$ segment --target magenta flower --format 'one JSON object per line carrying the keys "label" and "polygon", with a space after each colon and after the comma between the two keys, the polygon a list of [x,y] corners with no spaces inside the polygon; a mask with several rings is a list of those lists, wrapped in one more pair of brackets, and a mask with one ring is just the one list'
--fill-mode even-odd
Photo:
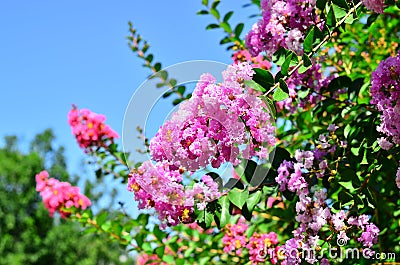
{"label": "magenta flower", "polygon": [[69,217],[70,213],[63,210],[73,207],[77,208],[84,209],[91,205],[91,201],[84,195],[80,193],[79,187],[71,186],[71,184],[67,182],[61,182],[56,179],[52,178],[49,179],[49,175],[47,171],[43,171],[36,175],[36,189],[42,197],[43,202],[45,206],[49,211],[51,218],[55,212],[59,212],[62,218]]}
{"label": "magenta flower", "polygon": [[76,106],[74,106],[68,114],[68,121],[80,147],[84,149],[95,147],[106,147],[108,141],[113,142],[114,138],[119,138],[119,135],[107,125],[104,123],[106,119],[105,115],[97,114],[87,109],[78,110]]}

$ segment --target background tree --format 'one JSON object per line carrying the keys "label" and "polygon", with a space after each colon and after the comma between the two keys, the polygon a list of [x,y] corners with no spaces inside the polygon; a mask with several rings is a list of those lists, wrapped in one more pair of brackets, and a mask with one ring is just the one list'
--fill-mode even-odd
{"label": "background tree", "polygon": [[0,233],[1,237],[0,244],[0,264],[122,264],[126,262],[133,264],[132,260],[118,248],[118,244],[109,242],[107,236],[94,234],[83,235],[77,223],[67,222],[57,217],[53,219],[49,215],[35,189],[35,175],[45,168],[50,172],[51,176],[63,181],[70,180],[70,176],[67,171],[63,147],[55,147],[54,142],[55,137],[53,131],[49,129],[37,135],[31,143],[29,153],[22,153],[18,147],[18,140],[16,136],[5,136],[5,147],[0,148]]}

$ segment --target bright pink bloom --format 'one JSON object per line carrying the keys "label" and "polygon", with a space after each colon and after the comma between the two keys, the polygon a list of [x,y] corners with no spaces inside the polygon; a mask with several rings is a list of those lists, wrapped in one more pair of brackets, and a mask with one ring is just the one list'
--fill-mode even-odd
{"label": "bright pink bloom", "polygon": [[48,171],[43,171],[36,175],[36,189],[42,197],[44,205],[49,211],[51,218],[57,210],[61,215],[61,217],[66,218],[71,214],[63,210],[63,209],[72,207],[84,209],[91,205],[91,201],[84,195],[80,193],[79,187],[71,186],[71,184],[67,182],[61,182],[56,179],[52,178],[49,179]]}
{"label": "bright pink bloom", "polygon": [[119,138],[119,135],[107,125],[104,123],[106,119],[105,115],[97,114],[87,109],[83,109],[79,110],[75,105],[68,114],[68,121],[80,147],[84,149],[92,147],[104,147],[108,146],[107,141],[113,142],[114,138]]}
{"label": "bright pink bloom", "polygon": [[225,235],[222,239],[222,241],[224,245],[224,252],[228,253],[234,251],[235,251],[236,255],[240,255],[242,253],[242,249],[246,246],[247,242],[247,238],[245,233],[248,228],[248,226],[245,222],[244,218],[240,218],[237,224],[229,224],[225,227],[226,231]]}

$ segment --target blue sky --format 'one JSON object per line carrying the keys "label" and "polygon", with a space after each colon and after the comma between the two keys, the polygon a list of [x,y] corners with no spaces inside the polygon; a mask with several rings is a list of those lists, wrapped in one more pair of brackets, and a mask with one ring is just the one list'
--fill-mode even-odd
{"label": "blue sky", "polygon": [[[72,103],[106,115],[108,124],[121,134],[125,110],[134,91],[146,78],[149,72],[141,66],[142,62],[127,47],[128,21],[131,21],[138,30],[151,44],[151,51],[164,67],[189,60],[211,60],[230,64],[229,54],[218,43],[222,36],[220,30],[206,31],[205,26],[214,21],[208,16],[199,16],[195,13],[202,8],[200,0],[192,1],[183,0],[171,1],[91,1],[43,1],[16,1],[0,1],[0,31],[2,35],[0,45],[0,89],[2,93],[0,107],[0,136],[15,134],[25,143],[29,142],[35,134],[51,127],[55,132],[58,144],[65,146],[70,171],[82,175],[78,168],[84,153],[77,146],[67,123],[67,115]],[[241,8],[250,1],[235,1],[222,1],[220,6],[221,12],[236,10],[231,22],[246,21],[246,31],[257,19],[247,19],[248,15],[258,12],[255,8]]]}

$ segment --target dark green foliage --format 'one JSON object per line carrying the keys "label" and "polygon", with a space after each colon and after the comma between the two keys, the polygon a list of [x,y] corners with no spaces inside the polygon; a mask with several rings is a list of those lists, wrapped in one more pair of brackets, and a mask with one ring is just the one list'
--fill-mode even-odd
{"label": "dark green foliage", "polygon": [[70,221],[61,220],[56,216],[53,220],[45,208],[39,195],[36,191],[35,175],[44,169],[44,158],[51,162],[46,166],[51,176],[64,180],[68,180],[63,147],[55,148],[53,144],[54,134],[50,129],[45,132],[36,136],[31,144],[31,153],[24,154],[18,150],[17,138],[13,136],[7,136],[5,140],[6,144],[0,151],[0,264],[97,264],[120,264],[119,257],[123,252],[119,250],[118,245],[109,243],[107,238],[91,235],[82,235],[78,224]]}

